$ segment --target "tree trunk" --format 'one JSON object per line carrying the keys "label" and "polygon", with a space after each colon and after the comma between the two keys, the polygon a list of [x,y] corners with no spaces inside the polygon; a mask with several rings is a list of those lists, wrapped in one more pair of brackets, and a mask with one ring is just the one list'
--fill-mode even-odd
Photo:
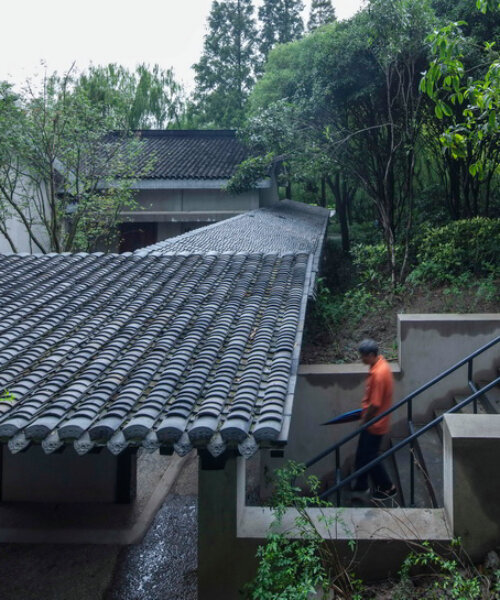
{"label": "tree trunk", "polygon": [[350,250],[350,242],[348,220],[348,207],[350,198],[350,194],[346,181],[341,186],[340,174],[336,174],[334,180],[327,176],[327,182],[335,198],[336,209],[336,213],[338,216],[341,233],[341,242],[343,252],[347,254]]}

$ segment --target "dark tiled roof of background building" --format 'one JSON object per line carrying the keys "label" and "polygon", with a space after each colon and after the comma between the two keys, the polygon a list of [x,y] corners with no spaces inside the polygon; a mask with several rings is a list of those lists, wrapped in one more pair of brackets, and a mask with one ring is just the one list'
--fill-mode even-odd
{"label": "dark tiled roof of background building", "polygon": [[138,172],[144,171],[143,179],[172,179],[176,180],[191,179],[228,179],[233,175],[238,164],[247,158],[248,154],[241,142],[236,137],[235,131],[231,130],[143,130],[135,132],[144,144],[138,159]]}
{"label": "dark tiled roof of background building", "polygon": [[31,442],[41,443],[47,453],[71,442],[80,454],[103,444],[116,454],[131,444],[148,448],[173,447],[182,454],[194,446],[206,446],[216,456],[228,445],[238,446],[242,454],[250,454],[260,444],[287,437],[312,260],[307,254],[296,253],[287,255],[250,253],[210,255],[146,256],[89,254],[30,256],[0,256],[0,390],[8,390],[14,398],[12,405],[0,402],[0,438],[14,452],[22,450]]}
{"label": "dark tiled roof of background building", "polygon": [[288,200],[283,200],[270,207],[258,209],[190,232],[135,251],[136,255],[144,256],[152,253],[159,254],[167,254],[181,252],[269,252],[281,255],[298,252],[305,252],[313,255],[313,273],[317,272],[330,212],[326,209]]}

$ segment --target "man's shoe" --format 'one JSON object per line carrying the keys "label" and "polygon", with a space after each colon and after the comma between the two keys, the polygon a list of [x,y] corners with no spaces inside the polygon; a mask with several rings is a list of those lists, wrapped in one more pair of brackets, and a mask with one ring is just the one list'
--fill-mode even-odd
{"label": "man's shoe", "polygon": [[397,488],[393,485],[387,490],[377,490],[372,494],[372,498],[375,500],[384,500],[395,497],[397,494]]}

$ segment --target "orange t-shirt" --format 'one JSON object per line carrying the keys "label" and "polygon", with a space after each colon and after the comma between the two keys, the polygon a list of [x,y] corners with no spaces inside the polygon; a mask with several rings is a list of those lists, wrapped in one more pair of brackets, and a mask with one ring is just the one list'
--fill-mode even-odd
{"label": "orange t-shirt", "polygon": [[[384,357],[380,356],[371,368],[367,379],[365,393],[361,404],[363,417],[369,405],[377,408],[374,417],[378,415],[391,407],[393,396],[393,376],[389,365]],[[388,415],[372,425],[367,429],[370,433],[378,435],[383,435],[389,432],[390,416]]]}

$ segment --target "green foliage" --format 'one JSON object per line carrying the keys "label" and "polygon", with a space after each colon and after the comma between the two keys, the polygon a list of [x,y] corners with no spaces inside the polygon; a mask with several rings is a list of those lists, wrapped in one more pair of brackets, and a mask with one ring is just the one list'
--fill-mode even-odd
{"label": "green foliage", "polygon": [[196,126],[223,128],[239,127],[243,121],[245,106],[250,90],[254,83],[255,48],[257,35],[253,13],[253,6],[251,0],[214,0],[208,20],[209,31],[205,37],[203,53],[199,62],[194,65],[196,86],[194,98],[193,121]]}
{"label": "green foliage", "polygon": [[[259,565],[255,579],[247,586],[246,597],[251,600],[308,600],[315,594],[322,594],[315,597],[326,598],[329,591],[334,590],[344,597],[353,597],[352,593],[361,589],[361,582],[351,577],[341,564],[337,556],[324,541],[308,511],[309,506],[324,508],[330,507],[329,503],[319,500],[318,496],[319,480],[313,476],[308,478],[306,483],[310,491],[309,495],[304,495],[301,488],[296,483],[297,479],[303,477],[305,466],[290,461],[286,466],[275,473],[275,491],[272,503],[275,517],[265,545],[260,547],[257,554]],[[283,519],[287,511],[292,508],[297,512],[293,531],[283,531]],[[327,529],[333,526],[334,522],[323,514],[318,518]]]}
{"label": "green foliage", "polygon": [[359,244],[353,245],[351,251],[353,259],[353,264],[355,265],[360,283],[367,286],[387,286],[389,279],[390,272],[388,263],[386,246],[382,243],[376,244]]}
{"label": "green foliage", "polygon": [[[449,556],[444,557],[431,547],[430,542],[423,542],[417,550],[412,552],[406,557],[400,570],[400,581],[393,596],[394,600],[411,600],[415,598],[437,599],[446,598],[452,598],[458,600],[479,600],[484,597],[483,593],[485,581],[467,560],[462,560],[458,553],[453,550],[453,546],[459,550],[459,543],[455,542],[450,549]],[[414,568],[424,569],[433,574],[433,581],[426,588],[422,595],[421,590],[415,594],[411,580],[411,573]]]}
{"label": "green foliage", "polygon": [[157,64],[151,66],[142,63],[133,72],[118,64],[109,64],[105,66],[90,66],[88,70],[80,75],[76,82],[76,89],[82,91],[88,98],[92,104],[97,105],[110,120],[110,125],[115,129],[144,129],[157,128],[161,129],[178,126],[184,109],[183,89],[176,81],[172,69],[163,69]]}
{"label": "green foliage", "polygon": [[[0,206],[8,206],[8,214],[0,212],[0,216],[15,218],[24,226],[36,251],[54,251],[95,250],[99,241],[112,242],[111,235],[122,209],[133,204],[131,188],[135,175],[134,164],[141,147],[141,142],[125,133],[111,138],[108,133],[115,123],[114,116],[108,114],[103,105],[91,99],[85,90],[79,87],[71,71],[61,77],[56,74],[46,75],[36,87],[29,86],[16,98],[15,109],[7,112],[0,107]],[[0,231],[8,236],[5,219],[0,225]]]}
{"label": "green foliage", "polygon": [[270,169],[274,159],[274,153],[269,153],[263,156],[252,157],[244,161],[239,165],[237,170],[224,189],[231,193],[238,194],[252,189],[259,180],[264,179],[269,176]]}
{"label": "green foliage", "polygon": [[304,31],[304,26],[301,15],[304,6],[302,0],[264,0],[258,11],[261,27],[259,48],[263,58],[266,59],[271,49],[277,44],[284,44],[300,38]]}
{"label": "green foliage", "polygon": [[324,25],[335,22],[336,20],[335,10],[332,5],[331,0],[312,0],[308,23],[308,30],[312,31]]}
{"label": "green foliage", "polygon": [[8,390],[4,390],[0,395],[0,402],[4,402],[9,404],[13,404],[16,401],[14,395],[10,392]]}
{"label": "green foliage", "polygon": [[423,232],[417,244],[417,266],[408,277],[411,282],[428,281],[438,284],[452,281],[465,273],[472,274],[476,276],[485,276],[498,274],[498,249],[500,245],[500,219],[490,219],[478,217],[473,219],[456,221],[439,228],[429,228]]}
{"label": "green foliage", "polygon": [[[474,157],[468,166],[470,174],[481,179],[485,179],[490,171],[498,169],[498,164],[500,120],[498,116],[500,109],[500,59],[493,40],[484,42],[478,76],[478,68],[466,69],[465,58],[470,52],[470,46],[477,46],[475,39],[465,36],[462,29],[466,22],[459,21],[450,23],[428,36],[433,58],[420,83],[420,88],[434,103],[435,116],[447,125],[440,137],[440,142],[450,153],[454,159],[467,158],[471,153],[471,146],[474,151]],[[498,9],[498,1],[484,0],[477,0],[476,6],[484,13],[488,10]],[[483,64],[487,64],[486,71]]]}
{"label": "green foliage", "polygon": [[366,286],[361,284],[351,288],[342,294],[333,294],[320,279],[318,285],[315,302],[312,308],[312,318],[315,322],[318,329],[328,331],[332,339],[338,331],[355,328],[367,314],[377,311],[384,305],[383,301]]}
{"label": "green foliage", "polygon": [[[350,20],[324,26],[298,41],[272,51],[263,76],[252,93],[251,106],[259,128],[291,132],[284,150],[273,149],[278,153],[285,153],[290,162],[290,171],[295,181],[306,172],[311,181],[327,181],[337,202],[348,212],[343,200],[351,202],[358,188],[371,203],[376,212],[386,244],[394,282],[399,275],[395,257],[395,245],[398,240],[406,241],[411,229],[415,175],[415,154],[424,119],[424,113],[418,88],[419,72],[425,63],[425,39],[432,26],[432,13],[428,3],[420,0],[372,0],[367,10],[361,11]],[[272,103],[285,102],[295,108],[286,113],[288,124],[284,129],[280,119],[273,118]],[[350,193],[345,196],[335,192],[335,177],[340,174],[349,181]],[[365,214],[373,215],[373,210],[365,208]],[[344,231],[347,220],[343,219]]]}

